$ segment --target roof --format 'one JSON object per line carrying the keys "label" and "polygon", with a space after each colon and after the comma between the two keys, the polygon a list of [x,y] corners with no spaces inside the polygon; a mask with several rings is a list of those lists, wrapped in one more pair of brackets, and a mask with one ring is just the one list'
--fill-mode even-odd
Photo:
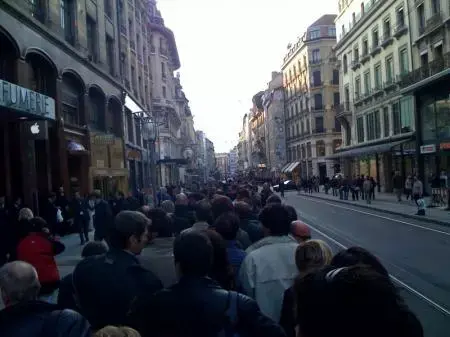
{"label": "roof", "polygon": [[326,14],[321,17],[308,27],[321,26],[331,25],[335,25],[335,20],[337,17],[337,15],[333,14]]}

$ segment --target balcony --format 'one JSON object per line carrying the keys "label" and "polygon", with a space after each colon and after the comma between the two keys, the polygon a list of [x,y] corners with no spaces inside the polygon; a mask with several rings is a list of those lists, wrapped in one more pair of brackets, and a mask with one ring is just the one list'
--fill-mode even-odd
{"label": "balcony", "polygon": [[436,12],[438,13],[433,14],[430,18],[426,20],[426,22],[424,34],[428,34],[441,27],[444,23],[443,19],[442,14],[441,12]]}
{"label": "balcony", "polygon": [[151,45],[150,48],[150,52],[151,54],[155,54],[156,52],[156,47],[153,45]]}
{"label": "balcony", "polygon": [[450,52],[443,55],[443,57],[437,59],[432,61],[426,65],[412,71],[400,77],[399,84],[401,88],[405,88],[417,83],[428,79],[432,76],[436,75],[450,68]]}
{"label": "balcony", "polygon": [[312,66],[317,66],[321,64],[322,64],[322,60],[320,59],[311,59],[310,61],[309,59],[309,64]]}
{"label": "balcony", "polygon": [[384,83],[383,87],[384,91],[388,92],[388,91],[396,89],[397,85],[397,84],[393,77],[390,77],[392,78],[386,80]]}
{"label": "balcony", "polygon": [[370,53],[369,55],[368,51],[367,49],[363,55],[361,55],[360,62],[361,64],[365,64],[370,58]]}
{"label": "balcony", "polygon": [[318,134],[327,132],[325,131],[327,130],[323,127],[315,127],[317,128],[313,129],[313,134]]}
{"label": "balcony", "polygon": [[394,36],[396,39],[400,39],[400,37],[401,37],[408,32],[408,28],[404,22],[400,22],[396,27],[394,32]]}
{"label": "balcony", "polygon": [[336,118],[340,118],[344,117],[351,116],[352,112],[351,114],[350,103],[348,102],[344,102],[340,104],[335,106],[334,109]]}
{"label": "balcony", "polygon": [[372,92],[372,94],[374,97],[375,98],[382,96],[383,96],[384,93],[383,89],[383,85],[381,83],[377,83],[374,88]]}
{"label": "balcony", "polygon": [[313,107],[310,109],[314,112],[322,111],[324,110],[324,106],[322,105],[318,105]]}
{"label": "balcony", "polygon": [[361,65],[360,61],[358,60],[360,59],[355,59],[357,60],[352,61],[351,65],[351,69],[354,71],[360,67]]}
{"label": "balcony", "polygon": [[394,39],[390,32],[385,34],[384,33],[383,40],[381,43],[381,47],[385,49],[386,48],[393,43]]}
{"label": "balcony", "polygon": [[310,84],[310,88],[313,89],[322,87],[324,84],[324,82],[323,81],[319,81],[317,82],[311,82]]}
{"label": "balcony", "polygon": [[382,48],[381,46],[377,44],[372,47],[370,51],[370,55],[373,57],[379,53],[381,52]]}

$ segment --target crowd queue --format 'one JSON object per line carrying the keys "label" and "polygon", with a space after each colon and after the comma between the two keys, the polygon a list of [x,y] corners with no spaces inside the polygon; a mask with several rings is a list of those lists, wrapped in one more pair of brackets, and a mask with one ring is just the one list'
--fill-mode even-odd
{"label": "crowd queue", "polygon": [[[313,238],[309,227],[297,218],[296,209],[287,205],[265,184],[261,190],[245,182],[208,187],[196,193],[170,195],[166,188],[160,188],[154,206],[139,202],[133,206],[121,194],[108,203],[97,192],[91,196],[95,213],[93,218],[94,240],[89,242],[89,204],[78,198],[74,214],[81,219],[80,241],[83,245],[82,258],[71,273],[60,279],[54,256],[64,250],[64,245],[57,240],[54,229],[57,224],[57,210],[53,223],[44,217],[34,217],[29,209],[19,207],[14,225],[23,232],[16,234],[14,245],[3,246],[4,260],[0,272],[0,290],[3,307],[0,311],[0,337],[51,337],[56,336],[79,337],[185,337],[214,336],[295,337],[423,337],[422,325],[405,303],[381,262],[371,253],[360,247],[353,247],[334,254],[325,242]],[[11,218],[5,218],[1,226],[11,228]]]}

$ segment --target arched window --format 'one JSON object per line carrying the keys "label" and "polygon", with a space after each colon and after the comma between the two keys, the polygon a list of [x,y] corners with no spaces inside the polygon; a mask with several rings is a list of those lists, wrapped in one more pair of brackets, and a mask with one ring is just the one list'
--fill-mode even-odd
{"label": "arched window", "polygon": [[88,122],[89,126],[90,127],[95,130],[101,131],[105,131],[105,110],[106,106],[105,101],[105,95],[100,89],[92,86],[89,90],[90,110]]}
{"label": "arched window", "polygon": [[64,123],[72,125],[81,125],[85,124],[84,115],[84,108],[82,103],[82,99],[84,95],[84,85],[76,75],[70,72],[65,72],[62,76],[62,115]]}

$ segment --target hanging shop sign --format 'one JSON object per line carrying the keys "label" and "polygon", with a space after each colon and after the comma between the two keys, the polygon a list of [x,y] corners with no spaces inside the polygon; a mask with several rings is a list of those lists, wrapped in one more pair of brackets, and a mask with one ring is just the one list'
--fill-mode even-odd
{"label": "hanging shop sign", "polygon": [[0,79],[0,107],[8,108],[45,118],[55,120],[55,100],[50,97],[8,82]]}
{"label": "hanging shop sign", "polygon": [[420,153],[423,154],[428,154],[435,153],[436,151],[436,145],[434,144],[430,144],[428,145],[424,145],[420,146]]}

